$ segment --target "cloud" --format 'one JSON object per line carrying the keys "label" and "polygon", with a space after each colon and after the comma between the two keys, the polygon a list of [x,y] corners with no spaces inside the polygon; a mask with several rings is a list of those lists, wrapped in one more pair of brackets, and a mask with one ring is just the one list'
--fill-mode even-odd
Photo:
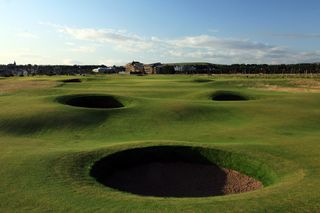
{"label": "cloud", "polygon": [[[261,42],[253,41],[249,39],[231,38],[226,38],[203,34],[199,35],[174,38],[145,37],[122,30],[108,29],[82,28],[78,28],[48,24],[53,27],[60,33],[66,35],[75,40],[86,41],[110,50],[112,49],[123,54],[123,58],[128,58],[130,54],[142,58],[146,61],[159,61],[160,57],[168,61],[206,61],[214,63],[269,63],[273,64],[277,63],[295,63],[320,61],[320,56],[319,52],[299,52],[284,46],[278,45],[272,45]],[[90,46],[83,46],[77,47],[74,45],[70,45],[73,52],[92,53],[96,50]],[[118,59],[111,61],[105,61],[102,63],[111,64],[118,64],[124,62]],[[316,37],[316,34],[312,36]]]}
{"label": "cloud", "polygon": [[36,34],[29,32],[20,32],[16,34],[18,35],[17,36],[22,38],[35,39],[39,39],[39,38]]}
{"label": "cloud", "polygon": [[109,58],[107,59],[100,60],[99,64],[103,64],[109,66],[118,65],[116,66],[121,66],[129,62],[121,59],[111,59]]}
{"label": "cloud", "polygon": [[62,64],[67,65],[79,65],[84,64],[80,61],[71,59],[63,59],[62,62]]}
{"label": "cloud", "polygon": [[75,46],[74,47],[70,49],[70,51],[80,53],[94,53],[96,51],[96,47],[92,46],[78,46],[80,47]]}
{"label": "cloud", "polygon": [[19,64],[45,64],[52,59],[48,56],[43,54],[39,54],[39,52],[35,51],[34,51],[30,48],[14,48],[2,53],[0,51],[0,61],[6,61],[7,63],[11,63],[14,61],[15,61]]}
{"label": "cloud", "polygon": [[191,36],[170,41],[171,44],[180,47],[202,48],[213,49],[221,48],[232,49],[239,49],[243,50],[250,49],[250,50],[257,49],[261,50],[262,49],[267,49],[271,47],[265,44],[256,42],[253,42],[249,40],[236,39],[224,38],[220,38],[213,36],[205,35],[201,35],[199,36]]}
{"label": "cloud", "polygon": [[309,63],[320,62],[320,51],[313,51],[311,52],[302,52],[296,55],[295,56],[295,61],[301,62],[301,61],[305,63]]}
{"label": "cloud", "polygon": [[187,57],[188,59],[192,59],[208,61],[214,61],[223,62],[228,61],[232,63],[279,63],[283,60],[290,54],[290,50],[285,47],[281,46],[270,45],[262,43],[251,41],[247,39],[219,38],[214,36],[204,35],[198,36],[191,36],[183,38],[173,40],[169,41],[173,49],[168,52],[174,57]]}
{"label": "cloud", "polygon": [[66,34],[78,40],[81,40],[102,43],[115,45],[116,49],[125,51],[134,52],[144,51],[150,49],[153,45],[154,40],[151,39],[149,40],[133,34],[129,34],[122,30],[104,29],[82,28],[75,28],[59,26],[55,26],[59,32]]}
{"label": "cloud", "polygon": [[76,44],[72,42],[65,42],[65,45],[70,46],[76,46]]}

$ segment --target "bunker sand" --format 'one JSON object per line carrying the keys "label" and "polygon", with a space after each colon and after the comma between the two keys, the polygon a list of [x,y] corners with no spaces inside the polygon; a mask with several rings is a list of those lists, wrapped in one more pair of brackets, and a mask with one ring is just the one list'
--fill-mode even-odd
{"label": "bunker sand", "polygon": [[215,165],[205,165],[195,163],[177,162],[169,162],[165,163],[161,162],[151,162],[116,171],[105,179],[103,182],[106,186],[130,193],[147,196],[168,197],[202,197],[224,195],[245,192],[255,190],[263,187],[262,183],[250,177],[233,170],[221,168]]}

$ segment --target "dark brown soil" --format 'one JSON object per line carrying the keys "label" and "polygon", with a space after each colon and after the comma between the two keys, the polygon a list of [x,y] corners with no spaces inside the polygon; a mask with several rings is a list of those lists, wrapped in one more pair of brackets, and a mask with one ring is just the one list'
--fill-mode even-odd
{"label": "dark brown soil", "polygon": [[185,162],[151,162],[113,171],[112,173],[106,176],[100,181],[107,186],[123,191],[139,195],[165,197],[201,197],[223,195],[245,192],[257,189],[263,187],[261,182],[257,181],[252,178],[230,169],[222,169],[215,165],[211,165]]}

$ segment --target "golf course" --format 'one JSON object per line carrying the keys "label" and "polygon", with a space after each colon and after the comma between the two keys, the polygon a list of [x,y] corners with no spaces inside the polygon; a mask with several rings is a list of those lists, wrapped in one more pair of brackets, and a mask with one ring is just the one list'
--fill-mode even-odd
{"label": "golf course", "polygon": [[[0,78],[0,212],[191,212],[320,212],[320,76],[294,75],[148,75],[141,76],[124,75],[82,76],[44,76]],[[219,178],[212,182],[210,173],[219,173]]]}

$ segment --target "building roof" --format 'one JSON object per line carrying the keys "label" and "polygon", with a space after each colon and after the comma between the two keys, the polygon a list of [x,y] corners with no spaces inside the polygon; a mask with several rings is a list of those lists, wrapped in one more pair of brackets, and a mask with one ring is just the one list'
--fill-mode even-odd
{"label": "building roof", "polygon": [[161,66],[162,65],[159,61],[158,63],[146,64],[146,66],[155,67]]}
{"label": "building roof", "polygon": [[128,64],[134,65],[138,64],[139,65],[143,64],[137,61],[133,61],[130,63]]}

